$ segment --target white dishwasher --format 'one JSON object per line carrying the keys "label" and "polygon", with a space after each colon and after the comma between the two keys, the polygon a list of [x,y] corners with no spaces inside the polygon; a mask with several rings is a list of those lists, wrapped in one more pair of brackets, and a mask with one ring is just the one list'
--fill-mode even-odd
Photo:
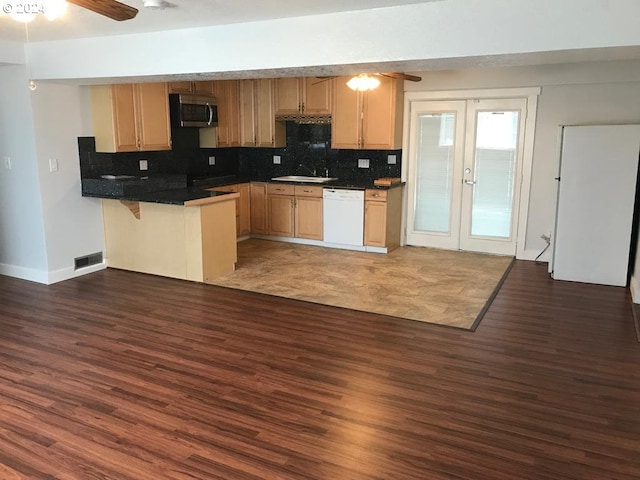
{"label": "white dishwasher", "polygon": [[364,191],[344,189],[323,188],[323,226],[324,242],[343,245],[363,247],[364,243]]}

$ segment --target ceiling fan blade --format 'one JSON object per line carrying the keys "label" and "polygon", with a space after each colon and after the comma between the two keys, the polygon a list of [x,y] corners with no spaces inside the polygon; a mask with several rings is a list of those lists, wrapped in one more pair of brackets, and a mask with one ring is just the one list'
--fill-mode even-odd
{"label": "ceiling fan blade", "polygon": [[138,9],[114,0],[67,0],[68,2],[92,11],[117,21],[122,21],[132,19],[137,15]]}
{"label": "ceiling fan blade", "polygon": [[380,75],[392,78],[407,80],[415,82],[419,82],[423,79],[420,77],[408,74],[396,72],[386,72],[384,73],[380,73]]}

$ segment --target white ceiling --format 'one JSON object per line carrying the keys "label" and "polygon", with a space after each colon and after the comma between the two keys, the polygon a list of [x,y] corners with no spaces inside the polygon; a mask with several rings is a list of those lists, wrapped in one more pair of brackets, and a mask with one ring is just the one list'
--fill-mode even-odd
{"label": "white ceiling", "polygon": [[[142,0],[120,0],[128,5],[138,8],[139,12],[134,19],[121,22],[115,21],[77,6],[69,4],[63,17],[51,22],[40,14],[32,23],[24,24],[15,21],[7,15],[0,13],[0,39],[4,40],[24,42],[28,38],[31,42],[138,33],[187,28],[249,22],[279,18],[294,17],[346,11],[352,11],[447,0],[241,0],[170,0],[174,7],[161,10],[144,8]],[[12,0],[0,1],[3,5],[10,3],[25,3]]]}

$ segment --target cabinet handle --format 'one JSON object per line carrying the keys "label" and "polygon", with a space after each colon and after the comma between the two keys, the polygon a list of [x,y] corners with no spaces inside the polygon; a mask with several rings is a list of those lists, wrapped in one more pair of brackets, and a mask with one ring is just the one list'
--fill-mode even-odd
{"label": "cabinet handle", "polygon": [[305,107],[305,105],[303,101],[301,109],[302,113],[304,113]]}

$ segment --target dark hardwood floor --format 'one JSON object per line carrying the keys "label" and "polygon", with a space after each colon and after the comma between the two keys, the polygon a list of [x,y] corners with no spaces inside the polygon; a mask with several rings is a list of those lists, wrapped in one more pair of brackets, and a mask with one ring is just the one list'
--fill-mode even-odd
{"label": "dark hardwood floor", "polygon": [[622,288],[551,281],[544,266],[518,261],[475,333],[461,330],[122,271],[106,270],[49,287],[0,276],[0,479],[216,479],[233,480],[276,479],[532,479],[640,479],[640,344],[636,341],[629,293]]}

